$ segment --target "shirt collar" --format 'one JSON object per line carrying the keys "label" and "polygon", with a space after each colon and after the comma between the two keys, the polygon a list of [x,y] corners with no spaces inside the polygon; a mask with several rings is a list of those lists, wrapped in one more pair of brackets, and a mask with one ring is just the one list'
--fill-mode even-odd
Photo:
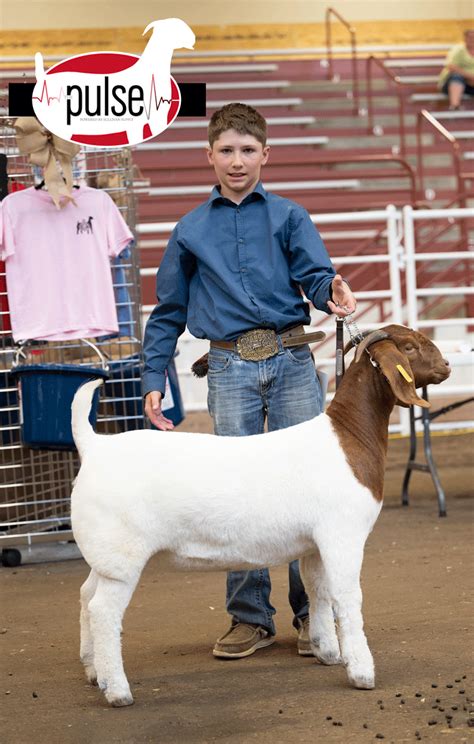
{"label": "shirt collar", "polygon": [[[267,193],[263,186],[261,181],[259,181],[254,189],[251,193],[247,195],[241,204],[242,204],[248,201],[255,200],[257,194],[259,198],[267,199]],[[221,195],[220,186],[216,184],[213,188],[208,200],[208,203],[211,204],[218,200],[227,201],[231,201]]]}

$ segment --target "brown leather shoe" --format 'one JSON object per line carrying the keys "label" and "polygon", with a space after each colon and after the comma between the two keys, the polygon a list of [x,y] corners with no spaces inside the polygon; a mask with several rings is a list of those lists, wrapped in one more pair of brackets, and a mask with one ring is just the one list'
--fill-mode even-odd
{"label": "brown leather shoe", "polygon": [[313,652],[311,648],[309,637],[309,615],[300,621],[300,626],[298,630],[297,647],[298,654],[302,656],[314,656]]}
{"label": "brown leather shoe", "polygon": [[244,623],[239,623],[234,625],[222,636],[217,641],[213,650],[213,655],[219,658],[236,659],[249,656],[259,649],[270,645],[274,643],[275,639],[269,632],[262,627]]}

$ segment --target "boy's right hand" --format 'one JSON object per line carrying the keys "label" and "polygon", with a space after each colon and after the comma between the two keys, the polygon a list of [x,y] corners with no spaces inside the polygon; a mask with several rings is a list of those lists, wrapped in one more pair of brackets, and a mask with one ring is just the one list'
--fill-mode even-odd
{"label": "boy's right hand", "polygon": [[145,400],[145,413],[153,425],[160,430],[172,430],[174,426],[173,422],[164,416],[161,410],[162,393],[157,391],[152,391],[147,394]]}

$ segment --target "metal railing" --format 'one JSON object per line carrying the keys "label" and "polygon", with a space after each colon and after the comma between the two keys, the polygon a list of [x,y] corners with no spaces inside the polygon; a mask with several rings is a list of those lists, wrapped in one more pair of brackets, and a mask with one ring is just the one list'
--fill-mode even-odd
{"label": "metal railing", "polygon": [[404,158],[406,154],[405,119],[405,98],[403,92],[403,87],[406,83],[401,82],[398,76],[385,66],[384,61],[377,57],[371,55],[367,58],[366,65],[367,97],[367,133],[380,134],[384,133],[381,127],[378,132],[374,120],[374,108],[372,79],[374,66],[379,67],[389,81],[395,85],[395,89],[398,102],[398,109],[400,140],[400,153]]}
{"label": "metal railing", "polygon": [[359,101],[360,103],[359,85],[357,63],[357,48],[356,31],[334,8],[328,7],[325,14],[326,41],[328,69],[327,76],[329,80],[334,79],[333,53],[332,49],[331,26],[331,16],[333,16],[347,29],[350,35],[352,74],[352,87],[353,115],[357,116],[360,112]]}
{"label": "metal railing", "polygon": [[461,207],[466,207],[465,188],[465,181],[468,176],[462,173],[462,153],[460,145],[455,136],[448,130],[427,110],[424,109],[418,113],[416,131],[417,155],[419,185],[420,193],[424,193],[424,173],[422,132],[424,123],[427,123],[451,145],[452,151],[454,170],[459,198],[459,203]]}
{"label": "metal railing", "polygon": [[[474,218],[474,209],[463,208],[423,210],[414,210],[409,205],[403,209],[404,255],[406,275],[407,319],[410,327],[421,330],[453,326],[465,327],[466,331],[474,327],[474,317],[458,317],[456,313],[451,312],[451,317],[443,318],[420,318],[420,315],[426,315],[426,307],[422,304],[425,298],[433,297],[437,298],[439,307],[440,299],[461,297],[470,300],[474,297],[474,287],[472,281],[472,269],[467,268],[474,261],[474,252],[470,250],[453,251],[417,252],[415,223],[443,220],[447,218],[463,221]],[[446,287],[442,282],[430,282],[431,286],[419,288],[419,277],[418,264],[453,261],[464,260],[466,266],[463,285]],[[463,349],[445,354],[453,367],[462,367],[471,368],[474,363],[474,354],[471,343],[467,340]],[[441,387],[439,394],[444,396],[468,394],[473,395],[473,379],[471,373],[469,382],[453,384],[450,380]],[[460,427],[457,422],[449,423],[433,424],[431,428],[449,429]],[[474,427],[474,421],[463,421],[464,426]],[[472,309],[473,303],[464,302],[466,310]]]}

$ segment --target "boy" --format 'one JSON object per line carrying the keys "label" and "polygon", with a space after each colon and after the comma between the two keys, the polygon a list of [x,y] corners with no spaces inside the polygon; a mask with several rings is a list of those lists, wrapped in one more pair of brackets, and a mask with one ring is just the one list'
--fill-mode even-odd
{"label": "boy", "polygon": [[[183,217],[174,229],[157,275],[157,304],[145,328],[145,369],[143,379],[146,414],[157,428],[168,431],[174,425],[161,413],[161,401],[165,387],[165,371],[187,322],[193,336],[209,339],[208,405],[217,436],[253,435],[263,432],[266,418],[269,431],[291,426],[321,414],[323,404],[320,385],[302,327],[310,322],[309,309],[301,294],[300,286],[318,309],[343,316],[355,310],[356,302],[351,290],[333,268],[325,248],[305,209],[290,200],[266,192],[260,182],[260,169],[268,160],[265,119],[252,107],[233,102],[216,111],[210,120],[208,157],[219,182],[206,202]],[[243,658],[274,642],[273,608],[270,602],[270,577],[267,569],[229,572],[227,580],[227,609],[233,620],[230,628],[217,642],[212,653],[219,658]],[[289,566],[289,598],[298,632],[298,654],[311,655],[308,633],[308,602],[299,574],[297,560]]]}

